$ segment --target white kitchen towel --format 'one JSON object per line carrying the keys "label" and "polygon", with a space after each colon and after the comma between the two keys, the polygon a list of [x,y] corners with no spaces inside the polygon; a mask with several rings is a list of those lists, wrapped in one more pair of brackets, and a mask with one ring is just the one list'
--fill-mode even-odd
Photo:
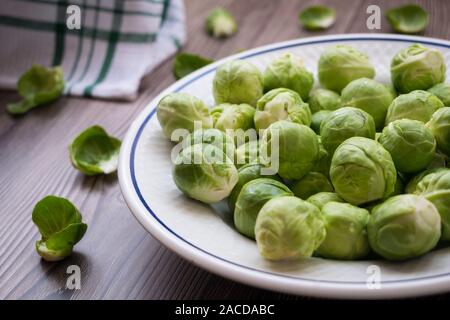
{"label": "white kitchen towel", "polygon": [[[0,0],[0,87],[13,89],[21,75],[34,64],[49,66],[61,65],[65,76],[65,93],[72,95],[131,100],[137,96],[140,81],[143,76],[151,71],[160,63],[175,52],[185,42],[184,9],[182,0],[23,0]],[[78,11],[81,24],[79,29],[69,29],[76,24]]]}

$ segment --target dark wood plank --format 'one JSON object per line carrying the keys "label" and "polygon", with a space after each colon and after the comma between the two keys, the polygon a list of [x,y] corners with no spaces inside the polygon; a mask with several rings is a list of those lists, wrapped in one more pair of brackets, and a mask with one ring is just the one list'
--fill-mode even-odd
{"label": "dark wood plank", "polygon": [[[21,118],[12,118],[0,112],[0,273],[0,299],[188,299],[207,298],[218,299],[235,298],[258,299],[298,299],[298,297],[253,288],[216,276],[196,267],[165,248],[149,235],[130,214],[121,195],[116,176],[89,178],[83,176],[72,168],[68,159],[67,147],[72,138],[83,129],[94,124],[101,124],[112,134],[122,138],[131,122],[147,103],[163,89],[174,82],[171,72],[171,63],[169,59],[143,80],[140,97],[134,102],[114,102],[70,97],[61,99],[52,105],[40,108]],[[317,2],[312,0],[301,1],[283,0],[228,0],[224,1],[186,0],[188,39],[185,50],[197,53],[216,59],[229,55],[241,50],[284,40],[325,34],[367,32],[365,10],[369,4],[377,4],[383,9],[410,1],[347,0],[319,2],[336,7],[338,22],[329,31],[309,32],[298,27],[297,14],[300,9]],[[86,236],[76,247],[76,253],[66,260],[58,263],[43,263],[34,250],[34,243],[38,238],[38,233],[31,221],[31,212],[36,201],[48,194],[60,195],[70,199],[78,206],[89,226]],[[239,33],[227,40],[218,40],[208,37],[203,30],[204,19],[209,11],[218,4],[233,11],[239,25]],[[433,16],[424,35],[446,39],[450,39],[450,1],[441,0],[417,1]],[[72,264],[80,265],[82,273],[82,289],[77,291],[65,290],[66,268]],[[0,106],[17,99],[16,93],[3,91],[0,94]],[[384,20],[380,32],[390,32],[388,24]]]}

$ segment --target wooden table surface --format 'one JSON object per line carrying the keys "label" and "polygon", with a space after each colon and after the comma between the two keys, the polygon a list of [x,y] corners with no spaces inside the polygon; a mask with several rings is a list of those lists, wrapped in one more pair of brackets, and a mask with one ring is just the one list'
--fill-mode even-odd
{"label": "wooden table surface", "polygon": [[[113,135],[123,138],[130,124],[148,102],[173,81],[170,58],[142,81],[141,93],[136,101],[128,103],[65,97],[50,105],[35,110],[20,118],[14,118],[0,111],[0,299],[222,299],[299,298],[293,296],[257,289],[216,276],[189,263],[164,247],[139,225],[124,203],[116,176],[86,177],[73,169],[69,161],[67,147],[74,136],[87,127],[98,123]],[[366,27],[366,7],[371,4],[378,4],[382,9],[403,3],[418,2],[429,12],[431,19],[424,35],[450,40],[450,0],[401,1],[353,0],[320,1],[270,0],[230,0],[224,1],[186,0],[188,40],[184,50],[217,59],[241,50],[290,39],[327,34],[369,32]],[[47,194],[68,197],[80,210],[90,228],[71,257],[59,263],[44,263],[34,250],[34,243],[40,237],[31,220],[31,213],[35,203]],[[333,6],[337,11],[337,23],[325,32],[308,32],[298,27],[297,16],[298,10],[318,2]],[[218,5],[224,6],[232,11],[239,25],[239,32],[233,37],[226,40],[218,40],[208,37],[203,30],[204,19],[210,9]],[[82,278],[80,290],[65,290],[67,265],[80,265]],[[0,106],[18,99],[15,92],[0,91]],[[381,32],[390,32],[387,22],[383,19]]]}

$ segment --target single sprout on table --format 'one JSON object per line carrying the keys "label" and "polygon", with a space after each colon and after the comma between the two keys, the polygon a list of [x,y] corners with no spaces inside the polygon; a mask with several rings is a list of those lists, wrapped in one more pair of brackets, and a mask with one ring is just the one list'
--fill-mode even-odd
{"label": "single sprout on table", "polygon": [[320,110],[312,115],[311,122],[311,126],[310,124],[311,129],[313,129],[316,134],[320,134],[320,127],[327,117],[331,115],[333,111],[329,110]]}
{"label": "single sprout on table", "polygon": [[390,90],[384,85],[374,80],[365,78],[360,78],[349,83],[342,91],[341,97],[343,106],[355,107],[365,111],[372,116],[375,122],[376,128],[379,132],[383,129],[387,112],[389,107],[393,100],[395,98]]}
{"label": "single sprout on table", "polygon": [[293,195],[289,188],[282,183],[273,179],[267,178],[258,178],[247,183],[243,186],[236,200],[234,214],[234,224],[237,230],[242,234],[253,239],[255,238],[255,224],[259,213],[264,204],[270,200],[276,197]]}
{"label": "single sprout on table", "polygon": [[194,54],[182,52],[176,55],[173,62],[172,69],[173,74],[176,79],[180,79],[193,72],[213,62],[213,60]]}
{"label": "single sprout on table", "polygon": [[413,44],[397,53],[392,60],[390,69],[392,82],[399,93],[408,93],[414,90],[427,90],[435,85],[444,81],[446,76],[446,68],[444,58],[439,50],[432,48],[428,48],[419,44]]}
{"label": "single sprout on table", "polygon": [[438,212],[433,204],[424,197],[416,195],[405,194],[390,198],[373,209],[371,215],[368,225],[368,231],[369,241],[372,249],[384,258],[390,260],[404,260],[420,256],[433,249],[438,242],[441,234],[441,220]]}
{"label": "single sprout on table", "polygon": [[110,136],[101,126],[92,126],[84,131],[75,138],[69,147],[70,158],[74,167],[86,175],[108,174],[117,170],[119,154],[121,143],[120,139]]}
{"label": "single sprout on table", "polygon": [[450,158],[450,107],[443,107],[435,112],[431,117],[431,119],[427,122],[426,126],[430,129],[436,139],[438,148],[440,150],[444,153]]}
{"label": "single sprout on table", "polygon": [[420,32],[424,30],[428,23],[428,13],[421,7],[417,5],[413,4],[409,4],[395,8],[386,11],[386,16],[388,21],[391,26],[396,32],[408,34],[415,34]]}
{"label": "single sprout on table", "polygon": [[[288,121],[283,120],[274,123],[266,129],[261,139],[260,148],[260,155],[263,164],[274,166],[273,160],[278,161],[279,166],[278,173],[283,179],[300,179],[313,168],[319,156],[319,140],[313,130],[304,125]],[[275,155],[278,150],[278,157]]]}
{"label": "single sprout on table", "polygon": [[157,117],[160,124],[166,137],[170,139],[174,131],[180,129],[184,129],[189,132],[193,132],[195,128],[195,122],[199,123],[201,128],[213,128],[213,121],[209,113],[209,110],[203,101],[187,93],[170,93],[160,100],[157,106]]}
{"label": "single sprout on table", "polygon": [[330,173],[331,181],[338,195],[348,202],[354,205],[359,205],[386,198],[392,194],[395,188],[397,174],[395,166],[391,156],[378,142],[364,137],[352,137],[341,144],[336,150],[332,159]]}
{"label": "single sprout on table", "polygon": [[248,164],[243,166],[238,169],[238,181],[228,198],[228,206],[232,213],[235,209],[235,204],[239,195],[241,190],[245,184],[253,180],[260,178],[268,178],[276,180],[281,182],[281,178],[277,175],[262,175],[260,170],[264,167],[260,164],[255,163],[253,164]]}
{"label": "single sprout on table", "polygon": [[373,66],[370,62],[367,55],[347,45],[337,45],[328,48],[321,54],[318,65],[318,77],[321,84],[324,88],[340,93],[347,84],[356,79],[363,78],[374,78],[375,74],[375,70]]}
{"label": "single sprout on table", "polygon": [[388,109],[386,117],[386,125],[396,120],[405,119],[417,120],[425,123],[429,121],[434,113],[443,106],[442,102],[435,96],[427,91],[420,90],[416,90],[407,94],[403,94],[394,99]]}
{"label": "single sprout on table", "polygon": [[442,231],[441,240],[450,240],[450,169],[443,169],[437,170],[426,175],[421,178],[417,183],[414,193],[425,197],[434,205],[440,214],[442,225]]}
{"label": "single sprout on table", "polygon": [[337,202],[344,203],[346,202],[335,193],[333,192],[319,192],[309,197],[306,201],[314,205],[321,210],[325,204],[329,203],[330,202]]}
{"label": "single sprout on table", "polygon": [[440,83],[428,89],[428,91],[438,97],[441,101],[446,107],[450,107],[450,83]]}
{"label": "single sprout on table", "polygon": [[370,249],[366,228],[370,218],[369,212],[365,209],[356,207],[347,203],[333,202],[329,202],[322,207],[321,212],[325,223],[326,235],[325,239],[315,252],[325,258],[341,260],[354,260],[363,258],[369,253]]}
{"label": "single sprout on table", "polygon": [[257,245],[261,255],[270,260],[276,260],[298,259],[311,257],[314,251],[318,248],[325,238],[326,234],[323,217],[317,207],[307,202],[292,196],[284,196],[275,198],[265,203],[258,215],[255,228],[256,239]]}
{"label": "single sprout on table", "polygon": [[303,60],[298,56],[291,53],[285,53],[276,58],[268,65],[263,74],[264,88],[266,92],[273,89],[284,88],[290,89],[298,93],[303,100],[307,99],[314,82],[313,74],[305,68]]}
{"label": "single sprout on table", "polygon": [[257,140],[252,140],[243,144],[236,149],[235,162],[237,168],[239,168],[247,164],[252,164],[259,163],[259,141]]}
{"label": "single sprout on table", "polygon": [[311,30],[322,30],[331,27],[334,23],[336,19],[336,14],[334,9],[324,6],[312,6],[307,8],[300,12],[299,17],[299,21],[302,26],[306,29]]}
{"label": "single sprout on table", "polygon": [[213,145],[221,150],[227,155],[229,159],[233,160],[235,155],[236,149],[233,138],[220,130],[216,129],[208,128],[210,129],[200,129],[196,130],[192,133],[185,137],[182,144],[183,149],[196,144],[206,144]]}
{"label": "single sprout on table", "polygon": [[333,192],[334,190],[332,185],[328,178],[324,174],[317,172],[313,172],[311,171],[304,176],[299,180],[295,181],[290,188],[293,191],[294,195],[304,200],[306,200],[311,196],[318,193],[323,192]]}
{"label": "single sprout on table", "polygon": [[318,112],[322,110],[329,110],[333,111],[341,107],[341,99],[340,95],[333,91],[327,89],[319,88],[312,91],[309,96],[308,102],[310,109],[313,114]]}
{"label": "single sprout on table", "polygon": [[218,129],[225,132],[228,130],[226,129],[237,130],[242,129],[244,132],[250,129],[254,128],[254,120],[255,108],[247,104],[235,104],[223,103],[216,106],[211,109],[210,113],[213,119],[214,124],[214,128]]}
{"label": "single sprout on table", "polygon": [[38,228],[42,239],[36,242],[36,249],[39,255],[46,261],[59,261],[69,256],[72,252],[74,245],[80,241],[84,235],[87,229],[87,224],[83,223],[81,214],[73,204],[66,199],[54,196],[47,196],[38,202],[34,208],[32,215],[32,219],[34,223]]}
{"label": "single sprout on table", "polygon": [[242,60],[235,60],[226,62],[217,68],[217,70],[213,79],[213,93],[216,104],[225,103],[239,104],[246,103],[255,106],[257,101],[263,94],[263,78],[259,69],[249,62]]}
{"label": "single sprout on table", "polygon": [[322,122],[320,129],[321,141],[324,147],[330,155],[333,155],[337,147],[343,142],[349,138],[357,136],[373,139],[375,138],[375,123],[372,116],[363,110],[351,107],[345,107],[334,111]]}
{"label": "single sprout on table", "polygon": [[17,84],[17,89],[19,94],[22,98],[20,102],[12,103],[7,105],[7,110],[10,114],[17,115],[23,114],[27,112],[31,109],[40,105],[52,102],[53,101],[60,97],[64,89],[64,77],[62,68],[60,67],[47,68],[39,65],[33,65],[30,69],[25,72],[20,78]]}
{"label": "single sprout on table", "polygon": [[254,117],[254,121],[256,129],[259,130],[265,129],[271,125],[271,124],[280,120],[285,120],[309,126],[311,123],[311,113],[308,104],[303,102],[300,96],[296,92],[289,89],[281,88],[275,89],[268,92],[258,100],[256,110]]}
{"label": "single sprout on table", "polygon": [[208,34],[214,37],[219,38],[225,38],[230,36],[236,33],[238,28],[236,22],[234,18],[229,11],[223,8],[214,8],[208,15],[205,22],[205,28]]}
{"label": "single sprout on table", "polygon": [[436,149],[436,141],[431,130],[427,128],[423,122],[415,120],[406,119],[402,119],[391,122],[384,129],[378,141],[391,155],[397,170],[404,173],[414,173],[426,169],[433,159]]}
{"label": "single sprout on table", "polygon": [[210,144],[197,144],[186,148],[181,151],[176,160],[172,172],[174,181],[179,190],[189,197],[208,204],[218,202],[226,198],[231,192],[238,181],[238,172],[231,159],[220,149]]}

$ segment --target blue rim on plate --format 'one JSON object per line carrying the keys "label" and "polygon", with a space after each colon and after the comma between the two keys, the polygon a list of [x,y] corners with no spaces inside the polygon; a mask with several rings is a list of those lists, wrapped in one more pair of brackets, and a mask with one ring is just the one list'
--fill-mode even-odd
{"label": "blue rim on plate", "polygon": [[[141,203],[152,217],[165,229],[177,238],[186,244],[205,254],[237,267],[256,272],[289,279],[293,279],[313,283],[325,283],[334,284],[357,285],[366,284],[366,282],[356,281],[336,281],[305,278],[280,274],[249,267],[223,258],[201,248],[192,243],[178,234],[163,222],[151,208],[144,198],[138,184],[135,173],[135,156],[138,143],[143,131],[147,124],[157,112],[155,107],[145,118],[140,125],[132,142],[129,160],[129,165],[132,184],[137,195]],[[331,36],[320,37],[316,37],[309,40],[304,40],[298,43],[293,43],[289,42],[283,45],[283,43],[277,46],[253,52],[239,54],[235,59],[245,59],[269,52],[308,45],[334,42],[357,41],[385,41],[415,43],[437,46],[445,48],[450,48],[450,44],[441,43],[443,40],[436,39],[435,41],[429,38],[405,36],[385,35],[364,36],[352,35],[344,36]],[[216,70],[217,66],[212,68],[207,66],[205,71],[199,70],[186,81],[172,85],[170,92],[178,92],[193,82],[206,75]],[[442,278],[450,275],[450,272],[441,274],[417,278],[397,280],[380,281],[383,284],[389,284],[415,282],[422,280]]]}

